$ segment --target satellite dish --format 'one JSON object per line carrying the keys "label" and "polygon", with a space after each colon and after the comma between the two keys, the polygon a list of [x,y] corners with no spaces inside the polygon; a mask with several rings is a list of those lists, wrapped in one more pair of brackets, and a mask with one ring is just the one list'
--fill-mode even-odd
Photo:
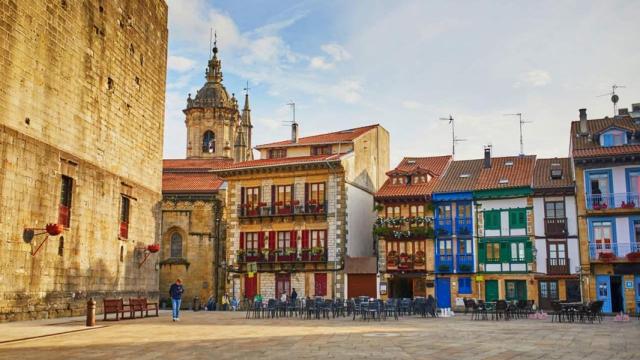
{"label": "satellite dish", "polygon": [[619,101],[619,96],[617,94],[613,94],[611,97],[611,101],[615,104]]}

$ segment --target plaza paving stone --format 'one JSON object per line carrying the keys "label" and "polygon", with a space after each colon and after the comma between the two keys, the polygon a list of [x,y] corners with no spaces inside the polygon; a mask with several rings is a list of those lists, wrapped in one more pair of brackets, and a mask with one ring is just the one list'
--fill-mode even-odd
{"label": "plaza paving stone", "polygon": [[[414,317],[378,322],[374,321],[366,322],[344,318],[325,320],[275,319],[245,319],[243,312],[183,312],[180,322],[172,323],[169,313],[163,312],[160,317],[116,322],[97,322],[102,328],[54,335],[28,340],[0,343],[0,359],[126,359],[318,359],[488,359],[496,360],[519,359],[594,359],[623,360],[640,359],[640,321],[634,319],[628,323],[617,323],[608,318],[601,324],[561,324],[538,320],[486,321],[471,321],[469,316],[458,316],[454,318],[425,319]],[[47,322],[23,322],[11,324],[0,324],[0,339],[15,339],[28,334],[43,334],[42,327],[52,327]],[[73,329],[77,329],[77,320],[68,322]],[[60,319],[50,322],[64,324]]]}

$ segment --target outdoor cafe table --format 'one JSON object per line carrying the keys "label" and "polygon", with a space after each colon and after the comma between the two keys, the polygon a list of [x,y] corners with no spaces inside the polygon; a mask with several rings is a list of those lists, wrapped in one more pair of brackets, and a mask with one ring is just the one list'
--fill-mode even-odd
{"label": "outdoor cafe table", "polygon": [[564,302],[560,303],[563,311],[567,314],[568,321],[571,322],[575,321],[577,316],[583,308],[584,306],[585,305],[581,302]]}

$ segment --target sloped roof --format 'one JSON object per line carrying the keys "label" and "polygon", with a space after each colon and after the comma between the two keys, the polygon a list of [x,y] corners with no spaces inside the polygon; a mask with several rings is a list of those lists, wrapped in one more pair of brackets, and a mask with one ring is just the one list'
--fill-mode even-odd
{"label": "sloped roof", "polygon": [[431,194],[438,181],[439,177],[444,173],[451,161],[451,155],[444,156],[424,157],[405,157],[396,168],[388,173],[399,172],[409,174],[416,172],[422,172],[426,171],[434,175],[431,180],[425,183],[411,184],[393,184],[392,179],[388,178],[379,190],[375,195],[376,198],[389,198],[419,196],[427,196]]}
{"label": "sloped roof", "polygon": [[[569,158],[550,158],[548,159],[537,159],[536,161],[533,178],[533,188],[536,189],[570,188],[574,188],[574,182],[572,178],[572,172],[570,160]],[[551,179],[551,169],[562,169],[562,178],[558,179]]]}
{"label": "sloped roof", "polygon": [[320,163],[328,161],[336,161],[340,160],[340,156],[345,154],[331,154],[327,155],[315,155],[309,156],[291,157],[267,159],[260,159],[241,162],[224,164],[215,171],[222,171],[240,169],[244,169],[270,167],[299,164]]}
{"label": "sloped roof", "polygon": [[574,158],[582,158],[629,154],[632,155],[640,153],[640,143],[631,144],[616,146],[604,147],[599,144],[598,135],[610,128],[617,128],[635,133],[640,132],[640,123],[636,123],[632,117],[628,116],[617,116],[612,118],[592,119],[587,121],[588,135],[579,135],[579,121],[573,121],[571,124],[571,130],[572,154]]}
{"label": "sloped roof", "polygon": [[474,190],[483,165],[483,159],[476,159],[474,160],[464,160],[452,161],[446,172],[439,180],[433,191],[435,193],[462,192]]}
{"label": "sloped roof", "polygon": [[272,143],[264,144],[256,146],[256,149],[270,148],[277,147],[298,146],[340,143],[341,142],[350,142],[366,132],[379,126],[379,124],[375,124],[366,126],[334,132],[315,135],[299,138],[297,143],[290,140],[281,141]]}
{"label": "sloped roof", "polygon": [[198,173],[194,172],[182,173],[178,173],[164,172],[162,179],[162,189],[163,193],[209,193],[218,191],[224,182],[224,180],[216,175],[215,174],[202,172]]}
{"label": "sloped roof", "polygon": [[[475,186],[474,190],[488,190],[510,188],[531,186],[536,155],[529,155],[527,156],[495,157],[491,159],[491,167],[487,168],[482,168]],[[503,179],[507,181],[502,183]],[[512,163],[512,165],[507,164]]]}
{"label": "sloped roof", "polygon": [[233,160],[229,159],[163,159],[163,170],[162,189],[163,193],[209,193],[218,191],[225,181],[211,171],[229,164],[233,164]]}

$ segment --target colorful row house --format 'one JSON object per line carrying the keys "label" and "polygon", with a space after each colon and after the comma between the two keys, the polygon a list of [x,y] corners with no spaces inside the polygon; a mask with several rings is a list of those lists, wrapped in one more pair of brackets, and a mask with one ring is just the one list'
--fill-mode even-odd
{"label": "colorful row house", "polygon": [[228,164],[214,172],[228,182],[226,219],[228,224],[226,250],[229,273],[227,290],[238,298],[252,298],[259,293],[265,298],[279,298],[295,289],[299,296],[341,297],[359,295],[377,296],[377,282],[375,262],[353,260],[361,264],[373,264],[367,269],[355,266],[358,272],[351,277],[344,271],[349,259],[374,258],[374,245],[370,230],[376,218],[373,208],[373,195],[388,168],[388,131],[377,125],[313,136],[297,138],[297,126],[294,122],[291,140],[257,146],[261,159]]}
{"label": "colorful row house", "polygon": [[535,277],[538,287],[538,305],[544,309],[551,309],[552,301],[581,302],[579,271],[579,250],[575,190],[571,162],[569,158],[536,159],[532,185],[533,193],[534,225],[536,257],[536,272]]}
{"label": "colorful row house", "polygon": [[586,109],[580,109],[579,120],[571,123],[571,154],[575,170],[581,258],[581,274],[583,278],[583,295],[586,300],[604,300],[603,311],[613,313],[622,312],[638,312],[640,299],[640,104],[633,104],[632,111],[621,108],[617,116],[587,120]]}
{"label": "colorful row house", "polygon": [[382,297],[409,298],[420,296],[434,295],[434,270],[435,260],[433,248],[434,232],[433,206],[431,194],[439,179],[451,162],[451,156],[438,156],[434,157],[404,158],[397,167],[387,173],[388,178],[375,197],[378,216],[374,229],[374,233],[378,240],[378,267],[381,273],[380,290]]}

